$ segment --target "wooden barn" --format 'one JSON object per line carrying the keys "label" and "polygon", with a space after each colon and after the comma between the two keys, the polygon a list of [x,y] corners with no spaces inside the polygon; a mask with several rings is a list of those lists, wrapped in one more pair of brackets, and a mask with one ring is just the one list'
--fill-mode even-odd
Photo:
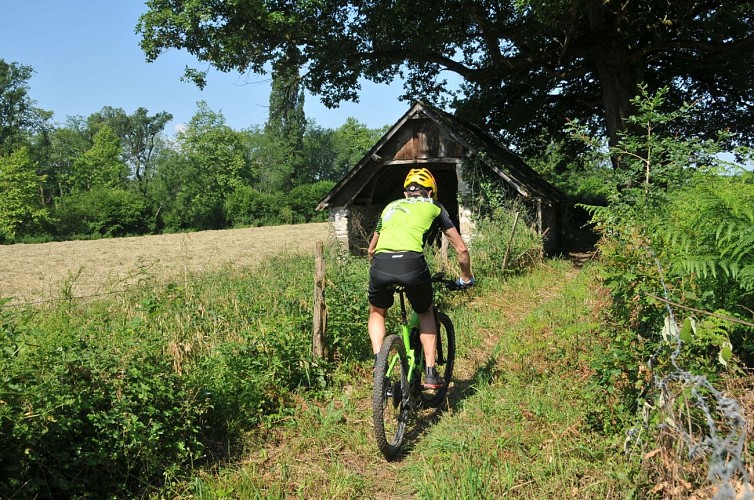
{"label": "wooden barn", "polygon": [[425,167],[433,173],[438,184],[438,201],[443,204],[467,241],[472,235],[471,207],[465,207],[459,200],[469,199],[471,180],[477,169],[487,169],[487,173],[500,181],[510,195],[521,198],[531,209],[536,221],[537,229],[544,237],[545,253],[552,254],[558,252],[562,207],[565,196],[501,143],[478,127],[428,104],[416,101],[411,107],[327,195],[318,203],[317,210],[327,209],[337,238],[353,253],[363,253],[382,210],[389,202],[402,196],[403,181],[409,169]]}

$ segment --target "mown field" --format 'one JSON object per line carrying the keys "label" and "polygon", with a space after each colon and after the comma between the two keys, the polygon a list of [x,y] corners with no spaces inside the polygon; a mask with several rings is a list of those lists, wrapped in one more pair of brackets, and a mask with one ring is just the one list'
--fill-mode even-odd
{"label": "mown field", "polygon": [[11,305],[56,299],[63,294],[76,297],[90,297],[124,289],[129,285],[145,278],[166,278],[228,266],[243,267],[256,263],[265,257],[279,253],[282,249],[312,253],[316,241],[328,239],[329,223],[263,227],[84,241],[74,241],[0,246],[0,297],[12,297]]}

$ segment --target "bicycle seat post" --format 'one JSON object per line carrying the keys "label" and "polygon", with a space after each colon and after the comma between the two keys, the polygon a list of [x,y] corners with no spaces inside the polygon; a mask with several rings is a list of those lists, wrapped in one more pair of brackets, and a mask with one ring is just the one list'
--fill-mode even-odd
{"label": "bicycle seat post", "polygon": [[404,290],[402,287],[396,288],[396,290],[399,296],[401,311],[401,321],[403,325],[408,324],[408,320],[407,315],[405,303]]}

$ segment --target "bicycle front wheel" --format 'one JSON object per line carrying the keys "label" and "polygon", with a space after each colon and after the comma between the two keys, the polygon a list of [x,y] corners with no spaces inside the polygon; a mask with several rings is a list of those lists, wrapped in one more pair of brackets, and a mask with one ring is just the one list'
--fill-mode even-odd
{"label": "bicycle front wheel", "polygon": [[400,451],[407,424],[409,408],[409,395],[407,374],[408,370],[408,361],[404,345],[401,339],[396,334],[386,337],[376,360],[374,374],[373,405],[373,417],[375,437],[378,447],[385,457],[389,459],[395,457]]}
{"label": "bicycle front wheel", "polygon": [[426,408],[431,407],[436,408],[443,404],[449,385],[451,381],[455,357],[455,334],[454,327],[449,317],[441,312],[437,312],[436,368],[438,373],[443,382],[442,388],[436,389],[430,389],[422,388],[421,393],[422,405]]}

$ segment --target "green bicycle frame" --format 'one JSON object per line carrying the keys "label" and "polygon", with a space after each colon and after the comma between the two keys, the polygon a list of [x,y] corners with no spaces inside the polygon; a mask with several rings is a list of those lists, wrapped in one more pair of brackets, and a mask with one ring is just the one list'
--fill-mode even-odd
{"label": "green bicycle frame", "polygon": [[[411,344],[411,333],[415,328],[418,332],[419,326],[419,318],[417,313],[412,311],[410,318],[406,310],[404,293],[401,289],[399,295],[401,314],[401,338],[405,347],[408,364],[408,380],[413,382],[416,368],[421,365],[422,359],[417,359],[417,351]],[[440,364],[444,363],[443,349],[438,334],[436,348],[436,362]],[[388,373],[392,373],[395,364],[400,361],[398,356],[394,356],[389,362],[388,369]],[[439,331],[440,324],[437,315],[437,310],[433,305],[436,327]]]}
{"label": "green bicycle frame", "polygon": [[[419,365],[416,352],[411,345],[410,338],[411,331],[415,328],[418,330],[419,326],[419,319],[416,313],[412,312],[410,319],[407,317],[404,294],[400,292],[399,296],[401,308],[401,337],[405,347],[408,361],[408,381],[414,380],[416,367]],[[396,356],[390,363],[390,371],[392,374],[392,369],[397,359]]]}

